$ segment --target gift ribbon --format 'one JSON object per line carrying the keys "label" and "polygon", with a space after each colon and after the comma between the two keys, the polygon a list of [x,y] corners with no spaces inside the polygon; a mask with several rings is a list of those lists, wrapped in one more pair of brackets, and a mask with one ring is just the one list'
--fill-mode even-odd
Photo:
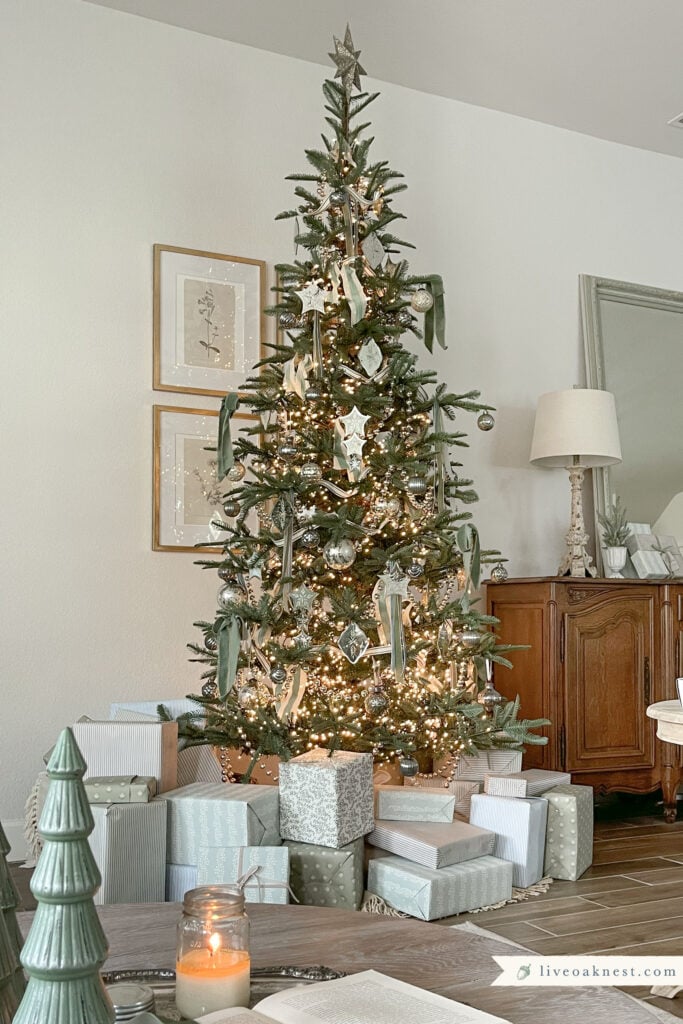
{"label": "gift ribbon", "polygon": [[343,289],[345,297],[349,305],[351,316],[351,323],[355,324],[363,319],[367,306],[367,298],[363,290],[355,270],[349,263],[342,265],[341,276]]}
{"label": "gift ribbon", "polygon": [[291,682],[289,680],[283,685],[282,696],[277,711],[278,716],[283,722],[287,717],[295,715],[302,701],[307,685],[307,674],[305,670],[298,666],[292,675]]}
{"label": "gift ribbon", "polygon": [[481,559],[479,535],[477,529],[467,522],[459,528],[456,535],[457,541],[463,556],[463,566],[467,576],[465,590],[466,594],[471,584],[474,589],[479,588],[481,565]]}
{"label": "gift ribbon", "polygon": [[239,396],[234,393],[228,393],[224,396],[221,406],[219,416],[217,448],[217,473],[219,481],[223,479],[235,463],[230,430],[230,418],[239,405]]}
{"label": "gift ribbon", "polygon": [[264,867],[261,865],[255,865],[243,872],[243,857],[244,847],[239,847],[237,873],[238,876],[236,884],[242,890],[248,887],[253,887],[255,882],[258,889],[259,898],[258,903],[264,902],[264,888],[278,888],[287,890],[292,899],[298,903],[300,902],[287,882],[283,882],[276,880],[260,879],[259,874]]}
{"label": "gift ribbon", "polygon": [[[435,447],[435,457],[436,469],[435,490],[437,509],[438,514],[445,512],[445,476],[444,453],[444,446],[442,442],[438,440]],[[435,434],[440,434],[443,429],[442,411],[438,398],[435,396],[433,404],[433,428]]]}
{"label": "gift ribbon", "polygon": [[425,314],[424,325],[424,342],[429,352],[433,350],[434,336],[442,348],[446,349],[445,336],[445,310],[443,281],[440,275],[430,275],[423,278],[411,278],[410,283],[424,285],[433,298],[433,304],[430,310]]}
{"label": "gift ribbon", "polygon": [[[315,310],[313,320],[312,345],[312,356],[311,365],[315,378],[319,380],[322,379],[323,371],[323,357],[320,327],[320,314],[318,310]],[[301,393],[300,397],[304,397]]]}
{"label": "gift ribbon", "polygon": [[380,623],[378,627],[379,640],[389,642],[391,654],[390,667],[394,673],[397,684],[403,682],[407,658],[403,620],[402,607],[403,597],[399,594],[387,595],[384,579],[380,578],[373,593],[379,613]]}
{"label": "gift ribbon", "polygon": [[234,686],[240,649],[241,637],[240,619],[234,615],[229,618],[224,618],[218,627],[217,672],[217,684],[220,697],[224,700]]}

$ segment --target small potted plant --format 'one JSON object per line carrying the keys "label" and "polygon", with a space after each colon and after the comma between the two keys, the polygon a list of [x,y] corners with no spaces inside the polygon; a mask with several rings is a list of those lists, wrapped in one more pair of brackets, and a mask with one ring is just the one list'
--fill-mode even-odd
{"label": "small potted plant", "polygon": [[598,514],[598,519],[602,532],[605,560],[608,569],[607,578],[622,578],[622,571],[626,563],[627,555],[626,541],[629,535],[626,509],[622,506],[620,498],[616,496],[613,500],[612,505],[608,506],[604,514]]}

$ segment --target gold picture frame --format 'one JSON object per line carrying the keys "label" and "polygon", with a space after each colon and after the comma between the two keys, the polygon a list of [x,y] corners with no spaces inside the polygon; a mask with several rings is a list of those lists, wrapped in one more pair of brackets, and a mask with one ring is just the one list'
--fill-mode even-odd
{"label": "gold picture frame", "polygon": [[153,282],[153,390],[220,396],[229,391],[243,393],[244,383],[258,361],[263,358],[265,341],[266,265],[264,261],[155,243]]}
{"label": "gold picture frame", "polygon": [[[219,481],[216,476],[216,454],[206,449],[217,445],[218,411],[185,407],[154,405],[153,458],[153,526],[152,549],[156,551],[171,551],[215,554],[222,553],[224,532],[211,525],[215,515],[222,519],[223,494],[228,488],[227,481]],[[259,423],[258,416],[237,411],[232,416],[233,438],[243,423]],[[254,533],[258,528],[258,519],[253,509],[247,518],[247,524]]]}

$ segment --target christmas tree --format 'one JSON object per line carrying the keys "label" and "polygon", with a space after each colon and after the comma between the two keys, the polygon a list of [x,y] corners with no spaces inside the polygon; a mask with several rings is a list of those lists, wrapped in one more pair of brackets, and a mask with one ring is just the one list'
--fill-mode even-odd
{"label": "christmas tree", "polygon": [[82,779],[86,766],[71,730],[67,728],[60,735],[47,767],[50,783],[39,824],[44,846],[31,881],[31,890],[39,904],[20,959],[29,975],[29,983],[14,1020],[14,1024],[106,1024],[114,1020],[114,1011],[98,972],[106,957],[107,945],[92,898],[100,884],[101,878],[87,839],[94,825]]}
{"label": "christmas tree", "polygon": [[482,551],[468,506],[478,499],[450,448],[466,446],[465,434],[451,425],[459,413],[474,413],[482,430],[493,427],[491,410],[474,390],[454,394],[401,345],[404,332],[445,347],[444,296],[440,276],[413,276],[399,251],[408,245],[393,233],[402,215],[393,208],[393,198],[406,187],[386,161],[372,161],[362,113],[378,96],[360,91],[361,66],[348,28],[343,42],[335,38],[336,78],[323,84],[328,132],[321,149],[307,151],[310,172],[291,175],[299,205],[279,217],[297,219],[296,245],[308,255],[278,267],[277,303],[268,311],[277,317],[280,332],[242,401],[259,420],[233,440],[229,424],[239,396],[227,395],[221,408],[217,453],[219,478],[224,480],[224,558],[198,564],[219,570],[218,610],[214,622],[199,622],[204,641],[189,646],[205,665],[201,719],[189,716],[182,725],[187,740],[241,749],[256,760],[270,753],[286,758],[317,745],[372,753],[378,762],[398,758],[404,775],[430,768],[433,758],[446,758],[446,777],[460,753],[546,740],[529,731],[541,723],[519,721],[517,702],[505,702],[485,679],[490,662],[508,664],[487,618],[471,599],[480,582],[481,564],[497,553]]}
{"label": "christmas tree", "polygon": [[[11,979],[11,988],[16,1000],[15,1009],[25,990],[25,980],[19,961],[19,955],[23,942],[16,916],[16,910],[19,905],[19,895],[10,873],[6,855],[10,852],[11,846],[0,822],[0,919],[0,946],[6,943],[11,951],[9,955],[15,962],[15,967]],[[12,998],[7,994],[6,999]]]}

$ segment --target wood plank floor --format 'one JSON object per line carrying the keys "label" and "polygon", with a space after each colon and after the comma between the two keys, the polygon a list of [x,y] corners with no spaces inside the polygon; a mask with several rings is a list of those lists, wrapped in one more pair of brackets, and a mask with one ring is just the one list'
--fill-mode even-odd
{"label": "wood plank floor", "polygon": [[[439,922],[443,924],[455,924],[467,921],[520,944],[538,953],[552,955],[593,953],[635,955],[683,955],[683,820],[667,826],[658,815],[595,823],[594,865],[576,882],[555,881],[548,892],[522,903],[479,914],[465,914]],[[648,988],[627,988],[627,992],[683,1019],[683,993],[673,1000],[650,998]]]}

